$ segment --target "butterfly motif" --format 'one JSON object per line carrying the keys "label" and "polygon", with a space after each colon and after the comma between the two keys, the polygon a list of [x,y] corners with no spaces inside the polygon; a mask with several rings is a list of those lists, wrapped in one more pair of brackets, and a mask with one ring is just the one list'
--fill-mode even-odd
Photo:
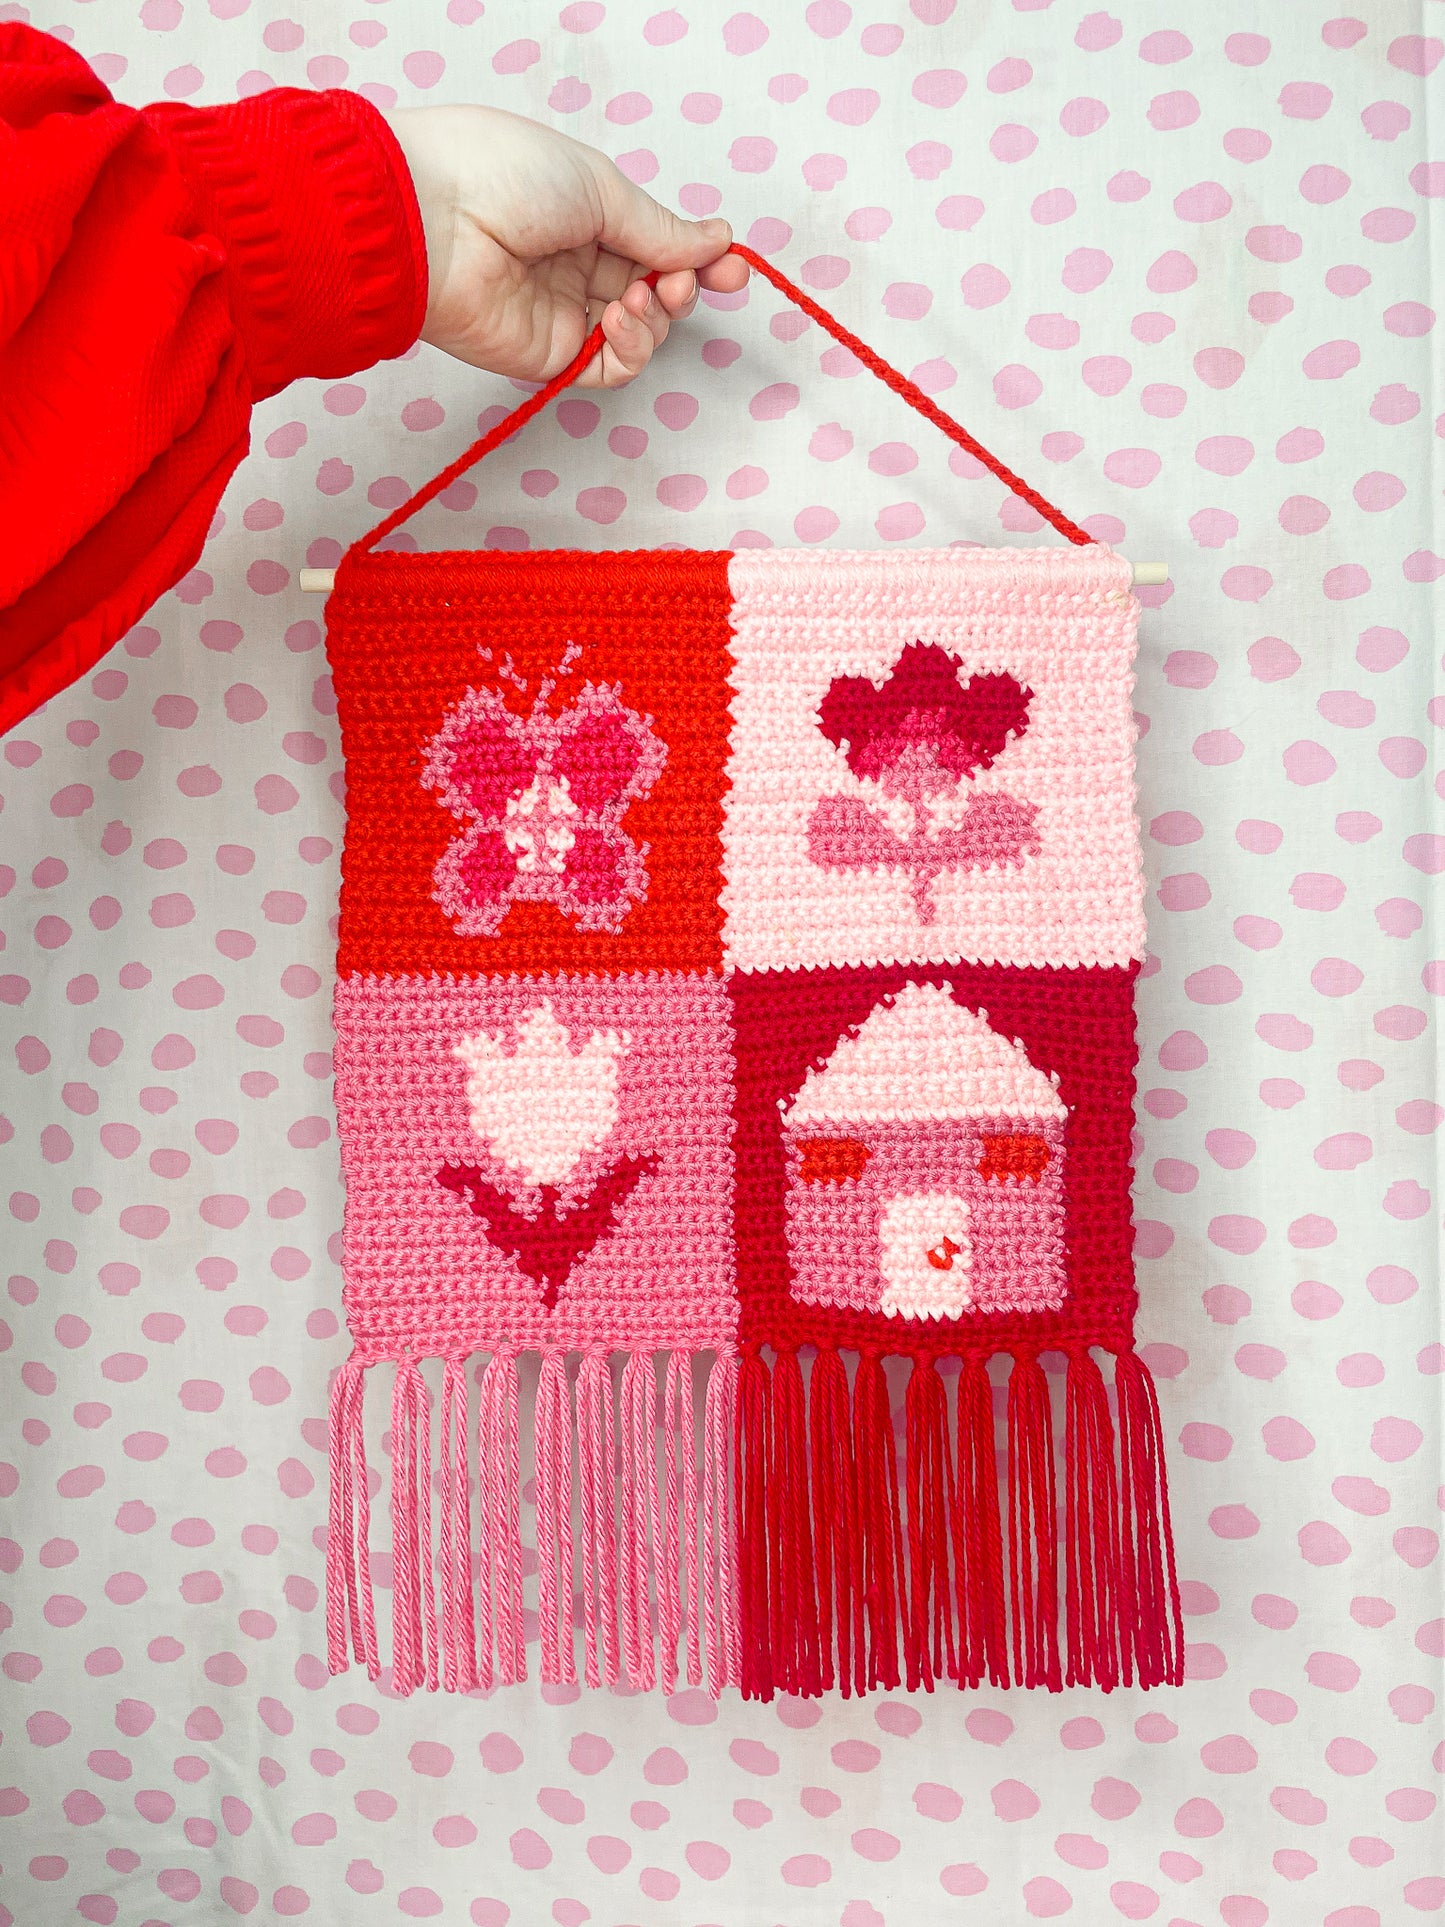
{"label": "butterfly motif", "polygon": [[439,803],[470,826],[452,841],[433,869],[433,896],[462,936],[494,936],[515,901],[551,902],[583,932],[615,933],[647,890],[647,844],[638,845],[620,826],[630,805],[653,789],[668,755],[647,718],[625,705],[618,685],[585,683],[573,700],[553,714],[547,704],[556,682],[543,682],[527,714],[510,709],[499,689],[467,689],[426,746],[422,784],[436,791]]}

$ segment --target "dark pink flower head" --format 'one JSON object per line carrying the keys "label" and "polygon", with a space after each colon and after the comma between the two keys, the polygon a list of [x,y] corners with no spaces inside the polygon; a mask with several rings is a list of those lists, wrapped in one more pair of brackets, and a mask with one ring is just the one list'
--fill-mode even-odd
{"label": "dark pink flower head", "polygon": [[818,707],[822,734],[843,751],[850,770],[858,777],[878,781],[887,794],[928,798],[993,763],[1011,739],[1025,732],[1032,693],[1007,672],[978,672],[961,684],[959,661],[938,645],[916,641],[905,648],[881,687],[862,675],[835,678]]}

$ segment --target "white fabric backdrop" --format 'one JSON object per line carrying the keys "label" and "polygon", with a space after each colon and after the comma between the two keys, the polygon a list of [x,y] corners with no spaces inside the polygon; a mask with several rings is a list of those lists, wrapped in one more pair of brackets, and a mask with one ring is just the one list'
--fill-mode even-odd
{"label": "white fabric backdrop", "polygon": [[[1151,875],[1151,961],[1141,990],[1140,1331],[1162,1385],[1191,1651],[1187,1687],[1144,1696],[982,1694],[769,1706],[518,1690],[402,1702],[325,1671],[321,1556],[326,1378],[342,1356],[328,1012],[342,781],[317,608],[295,582],[448,458],[513,389],[422,351],[343,383],[301,385],[266,406],[200,566],[103,665],[4,743],[7,1271],[5,1748],[0,1766],[0,1918],[24,1923],[415,1919],[867,1927],[954,1918],[1394,1927],[1445,1905],[1440,1814],[1438,1083],[1430,1020],[1441,989],[1436,642],[1430,229],[1445,183],[1438,147],[1441,7],[1373,0],[1358,22],[1316,6],[920,0],[656,11],[652,0],[532,7],[510,0],[310,0],[295,23],[261,0],[40,0],[31,18],[74,39],[125,98],[221,99],[275,82],[358,85],[380,103],[479,98],[541,117],[605,148],[664,199],[731,220],[1019,467],[1131,556],[1170,560],[1172,588],[1143,596],[1140,779]],[[632,390],[564,404],[418,525],[424,545],[1038,541],[993,483],[951,473],[947,445],[762,287],[700,310]]]}

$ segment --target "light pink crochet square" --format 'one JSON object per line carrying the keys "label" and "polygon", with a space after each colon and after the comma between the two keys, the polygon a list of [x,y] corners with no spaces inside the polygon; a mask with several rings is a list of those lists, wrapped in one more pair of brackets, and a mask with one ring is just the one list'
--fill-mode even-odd
{"label": "light pink crochet square", "polygon": [[958,960],[1019,965],[1123,965],[1142,956],[1144,937],[1142,865],[1134,806],[1134,738],[1130,697],[1137,612],[1127,563],[1098,546],[1090,549],[857,552],[742,551],[732,555],[733,699],[724,832],[724,958],[736,969]]}
{"label": "light pink crochet square", "polygon": [[502,1348],[692,1350],[730,1343],[736,1328],[732,1234],[732,1058],[730,1006],[720,977],[649,972],[620,977],[343,977],[336,988],[337,1096],[347,1193],[344,1245],[347,1316],[362,1351],[408,1345],[419,1357]]}

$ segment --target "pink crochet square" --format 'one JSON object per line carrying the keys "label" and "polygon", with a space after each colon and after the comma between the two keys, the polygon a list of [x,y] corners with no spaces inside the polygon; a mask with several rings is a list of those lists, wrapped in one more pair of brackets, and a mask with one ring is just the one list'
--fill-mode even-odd
{"label": "pink crochet square", "polygon": [[1132,665],[1136,621],[1128,565],[1108,552],[957,549],[887,553],[744,551],[732,555],[733,700],[724,833],[724,957],[736,969],[960,960],[1015,965],[1124,965],[1143,956],[1144,918],[1133,778]]}
{"label": "pink crochet square", "polygon": [[736,1330],[732,1244],[732,1064],[730,1006],[719,976],[649,973],[614,977],[344,978],[337,985],[338,1105],[348,1197],[344,1254],[348,1319],[362,1349],[390,1355],[407,1346],[420,1357],[511,1348],[694,1350],[730,1342]]}

